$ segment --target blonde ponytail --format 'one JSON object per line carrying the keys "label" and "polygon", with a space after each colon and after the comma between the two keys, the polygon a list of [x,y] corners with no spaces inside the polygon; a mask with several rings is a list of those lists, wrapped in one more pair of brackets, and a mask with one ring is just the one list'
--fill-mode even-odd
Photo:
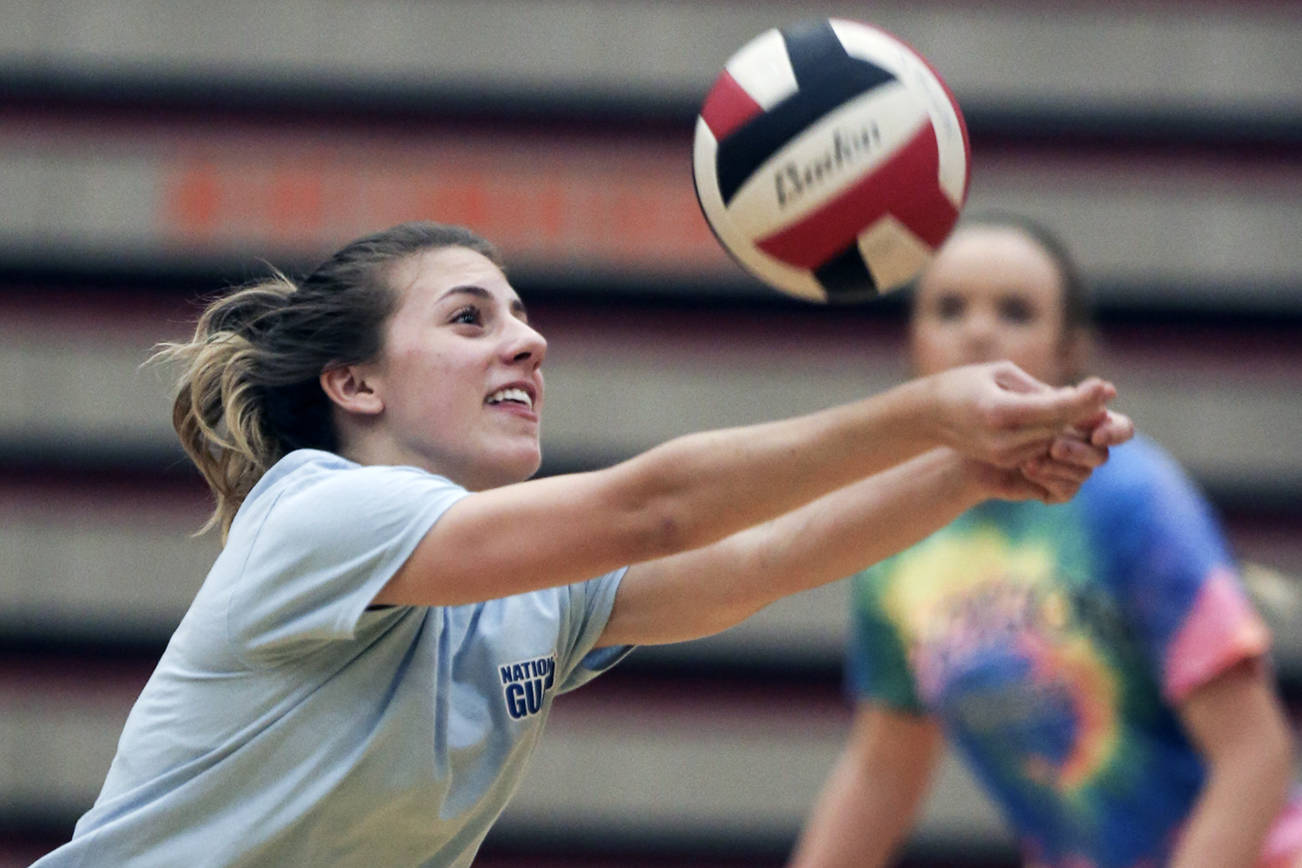
{"label": "blonde ponytail", "polygon": [[219,525],[223,541],[241,502],[266,470],[284,455],[281,442],[267,428],[267,420],[260,400],[257,371],[266,364],[268,351],[259,349],[238,327],[252,323],[284,304],[298,288],[279,272],[271,280],[244,288],[213,303],[200,317],[191,342],[162,344],[150,361],[177,364],[180,369],[171,420],[184,449],[216,497],[216,508],[200,533]]}
{"label": "blonde ponytail", "polygon": [[325,368],[374,360],[382,350],[382,327],[399,300],[387,277],[395,263],[427,250],[449,247],[471,248],[501,266],[496,248],[468,229],[427,222],[403,223],[348,244],[299,283],[276,271],[266,280],[246,286],[212,302],[201,314],[191,341],[161,344],[149,361],[175,364],[179,370],[171,420],[183,447],[216,497],[215,511],[199,533],[218,526],[224,542],[240,505],[265,472],[288,452],[301,448],[338,450],[331,405],[318,380]]}

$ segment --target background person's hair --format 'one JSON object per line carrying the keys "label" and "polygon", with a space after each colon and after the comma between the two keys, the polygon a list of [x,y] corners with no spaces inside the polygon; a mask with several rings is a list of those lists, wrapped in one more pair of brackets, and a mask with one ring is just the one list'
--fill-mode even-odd
{"label": "background person's hair", "polygon": [[338,449],[330,402],[320,385],[319,376],[326,368],[374,360],[382,349],[382,326],[397,306],[399,296],[389,281],[394,265],[425,250],[460,246],[479,252],[501,267],[501,257],[493,245],[468,229],[429,222],[407,222],[350,242],[298,283],[276,270],[269,278],[242,287],[209,303],[201,315],[191,341],[163,344],[151,360],[178,363],[180,370],[171,419],[183,446],[216,497],[215,510],[200,532],[220,525],[223,542],[240,504],[261,476],[284,455],[297,448]]}

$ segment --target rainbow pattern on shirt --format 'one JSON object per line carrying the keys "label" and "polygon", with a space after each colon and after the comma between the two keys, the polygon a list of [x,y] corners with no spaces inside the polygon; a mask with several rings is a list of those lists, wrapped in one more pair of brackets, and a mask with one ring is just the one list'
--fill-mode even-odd
{"label": "rainbow pattern on shirt", "polygon": [[1068,505],[988,502],[908,550],[858,576],[854,582],[853,635],[846,672],[856,697],[933,715],[1016,830],[1031,864],[1091,868],[1132,868],[1165,863],[1204,779],[1204,766],[1179,723],[1172,704],[1234,661],[1266,653],[1269,637],[1236,578],[1218,528],[1197,492],[1156,447],[1142,441],[1114,450],[1112,458]]}
{"label": "rainbow pattern on shirt", "polygon": [[1006,761],[1020,764],[1019,775],[1064,793],[1078,790],[1114,757],[1118,744],[1116,669],[1109,664],[1107,650],[1086,630],[1074,629],[1069,576],[1062,576],[1059,554],[1044,541],[1018,546],[993,524],[976,522],[967,533],[945,534],[910,552],[896,567],[907,577],[891,583],[882,604],[905,638],[919,694],[929,706],[947,705],[973,738],[1001,738],[1006,726],[1036,718],[1035,725],[1063,732],[1070,737],[1038,739],[1039,746]]}

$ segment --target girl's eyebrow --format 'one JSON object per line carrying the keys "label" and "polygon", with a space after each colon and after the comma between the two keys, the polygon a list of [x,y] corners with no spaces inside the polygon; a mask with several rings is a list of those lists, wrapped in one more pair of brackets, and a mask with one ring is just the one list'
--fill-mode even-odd
{"label": "girl's eyebrow", "polygon": [[[468,294],[486,301],[493,301],[493,295],[488,290],[476,285],[460,285],[449,288],[440,298],[441,300],[455,294]],[[509,306],[512,313],[521,318],[527,320],[527,311],[522,300],[517,297],[511,300]]]}

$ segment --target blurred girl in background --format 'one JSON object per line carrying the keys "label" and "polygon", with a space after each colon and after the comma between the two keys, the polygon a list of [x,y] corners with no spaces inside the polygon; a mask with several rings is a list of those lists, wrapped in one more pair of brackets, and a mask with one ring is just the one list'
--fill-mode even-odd
{"label": "blurred girl in background", "polygon": [[[1027,865],[1078,868],[1285,866],[1302,865],[1302,801],[1287,799],[1294,771],[1292,740],[1267,661],[1269,633],[1246,596],[1214,512],[1180,467],[1152,441],[1139,437],[1119,448],[1068,504],[989,502],[978,506],[926,540],[854,578],[846,682],[857,705],[849,740],[803,830],[792,863],[799,868],[885,865],[910,829],[945,740],[953,746],[997,804],[1018,838]],[[915,373],[925,377],[965,365],[1005,358],[1048,384],[1073,383],[1083,372],[1090,338],[1086,289],[1063,244],[1041,227],[1014,216],[965,221],[924,271],[915,287],[909,335]]]}

